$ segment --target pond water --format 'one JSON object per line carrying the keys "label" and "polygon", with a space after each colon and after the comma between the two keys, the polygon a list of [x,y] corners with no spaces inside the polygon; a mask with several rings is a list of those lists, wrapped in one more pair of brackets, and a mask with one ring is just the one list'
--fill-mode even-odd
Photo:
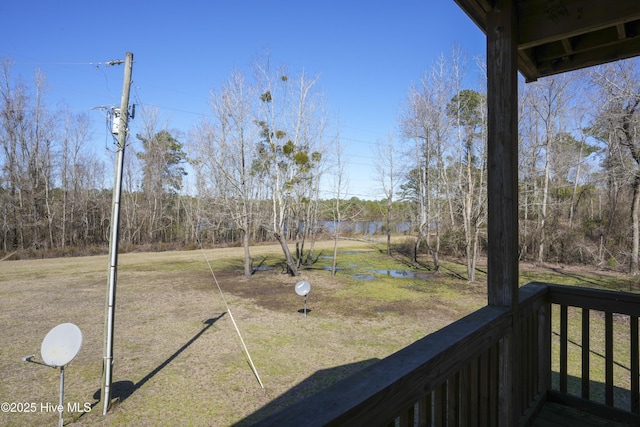
{"label": "pond water", "polygon": [[427,279],[433,276],[431,273],[422,271],[407,270],[395,269],[379,269],[377,270],[367,270],[367,272],[378,275],[385,275],[394,278],[417,279]]}
{"label": "pond water", "polygon": [[389,276],[395,278],[416,278],[417,273],[411,270],[381,269],[376,270],[367,270],[374,274],[380,275],[384,275]]}
{"label": "pond water", "polygon": [[267,266],[263,266],[262,265],[254,267],[253,266],[253,270],[254,272],[261,271],[270,271],[274,269],[274,267]]}
{"label": "pond water", "polygon": [[[355,234],[370,235],[385,234],[385,229],[386,225],[384,221],[341,221],[340,228],[341,232],[350,232]],[[393,222],[389,224],[393,233],[404,233],[411,229],[413,225],[411,222]],[[319,225],[323,229],[331,233],[335,230],[336,224],[332,221],[321,221]]]}
{"label": "pond water", "polygon": [[[401,279],[411,279],[426,280],[432,277],[432,273],[421,271],[394,269],[381,269],[367,270],[360,272],[356,272],[358,266],[351,264],[348,268],[342,267],[338,267],[337,270],[354,278],[361,281],[371,281],[380,276],[386,276]],[[322,268],[326,270],[331,270],[331,266],[326,266]]]}
{"label": "pond water", "polygon": [[[384,276],[401,279],[410,279],[427,280],[433,277],[433,273],[426,271],[417,271],[409,269],[361,269],[359,264],[353,263],[342,264],[336,267],[336,270],[342,274],[348,275],[360,281],[370,281],[374,280],[380,276]],[[254,267],[254,271],[264,271],[273,270],[273,267],[265,266],[260,266]],[[341,255],[358,254],[365,253],[361,251],[346,251],[340,253]],[[320,255],[317,259],[328,260],[334,257],[327,255]],[[331,265],[325,265],[321,267],[324,271],[329,271],[332,269]]]}
{"label": "pond water", "polygon": [[371,281],[375,279],[376,278],[372,275],[364,274],[354,274],[351,276],[357,279],[357,280],[364,281]]}

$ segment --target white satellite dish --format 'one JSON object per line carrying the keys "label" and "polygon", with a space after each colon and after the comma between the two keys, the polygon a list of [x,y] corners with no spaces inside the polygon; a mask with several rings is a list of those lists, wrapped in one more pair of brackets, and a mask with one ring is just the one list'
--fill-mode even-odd
{"label": "white satellite dish", "polygon": [[295,286],[295,291],[298,295],[302,296],[306,296],[310,291],[310,284],[309,282],[305,280],[300,280],[302,281],[297,282]]}
{"label": "white satellite dish", "polygon": [[80,330],[75,324],[69,323],[63,323],[51,329],[42,341],[41,350],[41,355],[45,364],[54,367],[62,367],[66,365],[74,359],[79,351],[82,344],[82,334]]}
{"label": "white satellite dish", "polygon": [[50,330],[42,341],[41,348],[41,356],[44,363],[36,362],[33,359],[36,355],[23,356],[22,361],[34,363],[60,369],[60,397],[58,409],[59,413],[59,427],[63,427],[63,416],[64,408],[63,404],[64,386],[64,374],[65,366],[75,358],[81,348],[82,342],[82,334],[79,328],[75,325],[71,323],[64,323],[58,325]]}
{"label": "white satellite dish", "polygon": [[307,296],[310,291],[311,286],[309,282],[305,280],[301,280],[296,283],[295,288],[295,292],[299,295],[304,297],[304,313],[305,317],[307,317],[307,313],[306,302]]}

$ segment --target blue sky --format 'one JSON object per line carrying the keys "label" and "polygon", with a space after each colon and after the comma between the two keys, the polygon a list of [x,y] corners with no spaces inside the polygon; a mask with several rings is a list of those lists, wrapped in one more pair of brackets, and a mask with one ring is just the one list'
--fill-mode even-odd
{"label": "blue sky", "polygon": [[274,0],[268,1],[140,1],[118,2],[25,0],[20,2],[1,2],[0,8],[3,24],[0,28],[0,57],[9,56],[14,62],[13,73],[31,81],[36,67],[45,72],[50,88],[47,98],[50,103],[64,102],[75,112],[90,111],[96,138],[96,152],[105,152],[105,119],[93,106],[120,104],[123,66],[105,67],[104,62],[124,58],[127,51],[134,53],[132,103],[158,107],[163,120],[168,120],[169,128],[186,132],[208,111],[210,89],[220,87],[234,68],[245,69],[268,50],[273,64],[286,64],[291,71],[305,70],[307,74],[318,74],[331,117],[338,123],[348,165],[350,194],[362,198],[379,198],[373,165],[376,141],[386,141],[390,132],[397,133],[397,117],[408,89],[441,54],[448,56],[455,44],[470,56],[485,56],[485,37],[453,0],[397,0],[392,2],[319,1],[315,2]]}

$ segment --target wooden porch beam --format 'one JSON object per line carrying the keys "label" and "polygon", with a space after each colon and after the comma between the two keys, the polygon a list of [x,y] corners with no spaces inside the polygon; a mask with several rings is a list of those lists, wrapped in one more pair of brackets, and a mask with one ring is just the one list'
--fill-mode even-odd
{"label": "wooden porch beam", "polygon": [[600,30],[609,27],[618,27],[625,23],[640,19],[640,11],[636,2],[632,1],[615,1],[615,8],[610,0],[565,0],[556,2],[544,1],[536,1],[520,2],[519,43],[519,48],[524,49]]}
{"label": "wooden porch beam", "polygon": [[517,0],[497,0],[492,10],[487,13],[487,67],[488,149],[488,302],[490,306],[510,307],[512,311],[512,333],[507,335],[500,343],[499,426],[517,426],[520,413],[520,385],[517,353],[518,345],[518,223],[518,117],[517,109],[518,97],[517,75],[518,49]]}
{"label": "wooden porch beam", "polygon": [[513,14],[512,0],[501,0],[504,5],[500,12],[493,12],[488,14],[490,29],[487,33],[487,58],[488,158],[488,305],[511,306],[517,301],[518,279],[518,112],[517,63],[518,59],[515,30],[516,24]]}

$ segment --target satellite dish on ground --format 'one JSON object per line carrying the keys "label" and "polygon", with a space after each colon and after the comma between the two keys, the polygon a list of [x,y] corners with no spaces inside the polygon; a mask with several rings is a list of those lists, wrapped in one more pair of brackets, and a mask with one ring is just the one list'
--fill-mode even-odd
{"label": "satellite dish on ground", "polygon": [[295,288],[295,292],[299,295],[304,297],[304,314],[306,318],[307,316],[306,302],[307,296],[310,291],[311,286],[309,282],[305,280],[301,280],[296,283]]}
{"label": "satellite dish on ground", "polygon": [[295,286],[295,291],[298,295],[302,296],[306,296],[310,291],[310,284],[309,282],[305,280],[300,280],[302,281],[297,282]]}
{"label": "satellite dish on ground", "polygon": [[82,344],[82,334],[80,330],[75,324],[69,323],[63,323],[51,329],[42,341],[41,350],[41,355],[45,364],[54,367],[62,367],[66,365],[74,359],[79,351]]}
{"label": "satellite dish on ground", "polygon": [[23,356],[23,361],[60,369],[60,397],[58,409],[59,413],[59,427],[63,427],[64,422],[63,417],[64,408],[63,404],[64,386],[64,374],[65,366],[75,358],[81,347],[82,343],[82,334],[79,328],[75,324],[69,323],[62,323],[51,329],[44,338],[41,345],[41,356],[44,363],[38,362],[33,360],[36,355]]}

